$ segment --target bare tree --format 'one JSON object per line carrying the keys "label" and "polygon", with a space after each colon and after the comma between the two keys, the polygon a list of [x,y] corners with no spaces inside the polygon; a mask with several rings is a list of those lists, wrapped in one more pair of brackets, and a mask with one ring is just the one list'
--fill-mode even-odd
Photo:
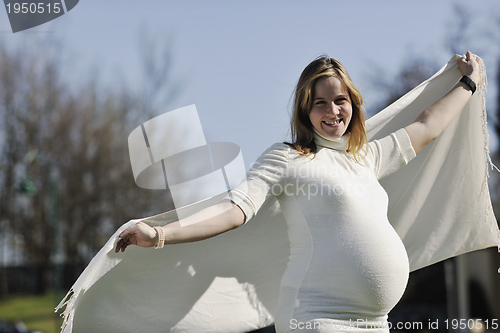
{"label": "bare tree", "polygon": [[142,61],[143,75],[142,87],[139,98],[139,107],[145,119],[149,119],[165,111],[161,109],[165,107],[174,100],[176,99],[182,89],[184,83],[181,79],[175,78],[175,84],[172,84],[173,70],[173,61],[171,49],[173,44],[173,37],[167,36],[163,42],[151,39],[147,28],[143,27],[140,32],[139,41],[139,47],[140,57]]}
{"label": "bare tree", "polygon": [[[145,120],[140,111],[142,97],[124,91],[111,93],[91,82],[78,89],[72,89],[62,79],[57,59],[48,55],[47,51],[39,48],[31,52],[9,51],[0,44],[0,134],[3,139],[0,143],[0,220],[3,235],[8,231],[18,239],[26,262],[42,267],[42,273],[45,287],[50,286],[51,272],[55,262],[64,258],[66,262],[86,264],[116,228],[130,219],[157,213],[173,208],[167,192],[140,189],[134,182],[128,153],[127,138],[130,132]],[[170,78],[170,73],[163,68],[156,74],[155,65],[163,62],[149,59],[148,75],[158,75],[151,89],[165,92]],[[163,52],[162,57],[168,57],[168,52]],[[3,286],[0,290],[5,292],[8,287]]]}
{"label": "bare tree", "polygon": [[[455,3],[453,6],[452,16],[455,19],[451,20],[450,29],[445,39],[445,46],[447,50],[449,50],[451,54],[464,54],[467,50],[470,45],[471,37],[468,33],[475,31],[471,27],[472,23],[470,13],[464,5],[460,5],[459,3]],[[475,52],[480,52],[476,50]]]}
{"label": "bare tree", "polygon": [[396,101],[405,94],[430,77],[437,71],[438,67],[434,62],[421,59],[410,59],[399,71],[395,76],[391,78],[381,74],[385,70],[379,69],[370,76],[369,81],[373,87],[375,89],[384,96],[379,104],[375,105],[368,110],[368,114],[372,115]]}

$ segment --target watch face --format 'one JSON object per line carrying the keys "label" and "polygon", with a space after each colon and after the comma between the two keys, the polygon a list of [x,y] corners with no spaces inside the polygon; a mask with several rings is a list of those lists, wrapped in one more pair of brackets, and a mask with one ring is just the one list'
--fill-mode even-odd
{"label": "watch face", "polygon": [[19,0],[4,0],[5,7],[13,33],[25,30],[48,22],[58,17],[63,15],[75,7],[79,0],[67,0],[49,1],[39,0],[35,1]]}

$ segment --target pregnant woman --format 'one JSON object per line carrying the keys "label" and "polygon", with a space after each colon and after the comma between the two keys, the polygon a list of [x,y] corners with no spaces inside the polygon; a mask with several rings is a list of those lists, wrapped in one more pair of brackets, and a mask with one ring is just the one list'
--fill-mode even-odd
{"label": "pregnant woman", "polygon": [[393,173],[413,159],[425,146],[441,134],[473,95],[480,80],[480,68],[475,55],[467,52],[466,56],[457,60],[462,79],[445,95],[420,113],[414,122],[380,139],[368,143],[362,106],[363,100],[344,67],[335,59],[324,56],[315,60],[304,69],[297,84],[292,119],[292,142],[274,144],[262,154],[247,174],[246,181],[231,191],[223,201],[180,221],[153,228],[142,221],[122,231],[115,252],[124,251],[131,245],[161,248],[165,245],[197,241],[212,237],[250,222],[269,197],[276,197],[286,221],[290,250],[288,264],[281,281],[278,304],[274,315],[276,332],[296,332],[388,332],[387,315],[400,299],[406,287],[409,271],[408,257],[402,241],[388,220],[388,197],[379,180]]}

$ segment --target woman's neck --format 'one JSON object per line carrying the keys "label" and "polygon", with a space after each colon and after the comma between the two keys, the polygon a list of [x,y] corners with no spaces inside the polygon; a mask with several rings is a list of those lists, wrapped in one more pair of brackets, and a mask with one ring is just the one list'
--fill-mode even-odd
{"label": "woman's neck", "polygon": [[314,140],[317,146],[319,146],[336,150],[342,151],[346,151],[348,147],[350,135],[350,133],[346,133],[341,137],[336,139],[330,138],[328,138],[319,133],[315,128],[313,128],[314,132]]}

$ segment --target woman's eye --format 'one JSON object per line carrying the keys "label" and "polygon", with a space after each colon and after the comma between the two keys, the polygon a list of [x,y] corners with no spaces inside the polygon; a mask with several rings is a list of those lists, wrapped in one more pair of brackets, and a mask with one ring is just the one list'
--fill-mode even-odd
{"label": "woman's eye", "polygon": [[316,105],[320,105],[326,103],[323,101],[318,101],[317,100]]}

